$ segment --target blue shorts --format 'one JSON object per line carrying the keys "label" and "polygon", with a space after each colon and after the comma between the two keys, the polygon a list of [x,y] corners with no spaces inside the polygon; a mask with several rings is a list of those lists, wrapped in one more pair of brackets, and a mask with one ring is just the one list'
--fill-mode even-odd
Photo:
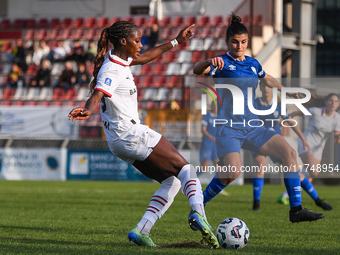
{"label": "blue shorts", "polygon": [[218,129],[216,138],[217,150],[218,157],[220,158],[223,156],[233,152],[237,152],[240,153],[241,148],[249,150],[254,152],[260,154],[259,151],[262,146],[272,137],[278,133],[272,128],[259,127],[255,128],[247,129],[234,129],[223,126]]}
{"label": "blue shorts", "polygon": [[[280,159],[274,157],[270,157],[271,161],[274,163],[279,163],[277,162],[281,163]],[[258,153],[256,153],[252,151],[251,150],[251,154],[254,159],[257,155],[261,155]]]}
{"label": "blue shorts", "polygon": [[218,160],[217,152],[217,148],[215,143],[215,146],[209,147],[211,148],[206,148],[205,146],[201,146],[200,149],[200,161],[211,161]]}

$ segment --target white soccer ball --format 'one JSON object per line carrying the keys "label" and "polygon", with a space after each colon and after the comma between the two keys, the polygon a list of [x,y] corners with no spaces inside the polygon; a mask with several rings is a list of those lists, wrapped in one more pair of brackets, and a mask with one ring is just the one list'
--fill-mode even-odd
{"label": "white soccer ball", "polygon": [[216,236],[220,245],[222,248],[237,249],[241,249],[245,247],[248,242],[250,233],[248,228],[246,224],[241,220],[237,218],[228,218],[221,222],[217,229]]}

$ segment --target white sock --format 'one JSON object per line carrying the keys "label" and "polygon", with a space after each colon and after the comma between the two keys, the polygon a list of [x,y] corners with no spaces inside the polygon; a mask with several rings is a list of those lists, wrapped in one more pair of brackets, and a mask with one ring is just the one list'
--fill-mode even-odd
{"label": "white sock", "polygon": [[289,197],[288,192],[286,191],[282,193],[282,197],[288,199]]}
{"label": "white sock", "polygon": [[183,167],[178,175],[178,178],[181,182],[182,190],[183,192],[187,197],[192,210],[197,211],[202,217],[206,218],[205,212],[203,204],[203,194],[201,184],[198,178],[197,177],[196,172],[194,166],[188,164]]}
{"label": "white sock", "polygon": [[156,221],[161,218],[170,206],[174,200],[174,198],[177,194],[181,186],[179,181],[174,175],[164,180],[161,184],[160,188],[156,191],[151,200],[150,204],[141,220],[137,225],[138,231],[143,234],[149,234]]}

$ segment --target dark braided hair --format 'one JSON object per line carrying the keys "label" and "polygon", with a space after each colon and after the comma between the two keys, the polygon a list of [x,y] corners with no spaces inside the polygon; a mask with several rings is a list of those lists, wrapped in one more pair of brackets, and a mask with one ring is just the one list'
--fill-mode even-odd
{"label": "dark braided hair", "polygon": [[126,38],[138,28],[138,26],[131,22],[127,21],[118,21],[113,24],[109,27],[102,30],[100,38],[98,42],[97,54],[94,60],[94,64],[93,79],[90,84],[90,94],[92,94],[96,85],[97,81],[97,76],[102,65],[106,54],[109,49],[109,42],[116,48],[120,48],[120,39]]}
{"label": "dark braided hair", "polygon": [[226,39],[229,40],[229,38],[237,34],[237,35],[244,34],[248,34],[249,36],[249,33],[246,27],[241,23],[242,21],[242,19],[238,16],[236,16],[233,12],[231,15],[231,22],[227,30],[226,35]]}

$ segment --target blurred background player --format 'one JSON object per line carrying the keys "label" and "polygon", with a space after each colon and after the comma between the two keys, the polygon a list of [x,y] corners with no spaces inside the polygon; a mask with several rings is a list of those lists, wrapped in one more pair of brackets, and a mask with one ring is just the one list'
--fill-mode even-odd
{"label": "blurred background player", "polygon": [[[229,89],[217,89],[218,93],[222,100],[222,104],[219,110],[217,118],[229,120],[228,124],[218,125],[216,138],[217,152],[220,159],[219,164],[223,166],[230,167],[230,171],[224,171],[217,173],[204,191],[204,205],[213,198],[240,175],[242,164],[241,156],[240,152],[241,148],[248,149],[260,154],[272,156],[280,159],[286,167],[288,165],[291,172],[284,173],[284,181],[289,194],[290,206],[289,218],[291,222],[314,221],[323,218],[323,214],[315,213],[301,206],[301,185],[296,158],[296,152],[285,140],[282,136],[278,134],[272,129],[267,129],[264,127],[252,127],[241,124],[246,123],[246,119],[258,119],[258,116],[249,111],[246,102],[244,106],[245,115],[233,115],[233,96]],[[228,51],[226,54],[202,61],[194,67],[194,73],[198,75],[204,74],[213,76],[215,83],[232,84],[242,90],[243,95],[247,95],[249,87],[253,89],[253,95],[248,95],[255,99],[255,89],[258,87],[258,78],[266,78],[266,82],[268,86],[280,89],[284,87],[279,83],[270,75],[266,74],[257,60],[245,55],[249,39],[249,34],[247,28],[241,23],[242,19],[238,16],[232,14],[231,22],[226,34],[226,42],[228,46]],[[291,96],[297,97],[297,93],[291,94]],[[252,123],[253,126],[260,123]],[[223,78],[229,78],[227,81]],[[235,125],[231,126],[234,121]]]}
{"label": "blurred background player", "polygon": [[[88,119],[96,110],[101,101],[101,114],[104,124],[105,135],[109,147],[113,154],[125,161],[132,164],[146,176],[157,181],[162,184],[152,198],[150,204],[140,222],[128,234],[128,239],[136,244],[156,247],[149,234],[156,221],[161,218],[173,202],[176,195],[181,187],[188,200],[193,212],[189,217],[190,223],[200,230],[205,241],[215,248],[220,246],[206,218],[203,203],[202,187],[193,167],[184,159],[170,142],[158,133],[147,126],[140,124],[137,97],[137,89],[129,66],[148,63],[166,51],[186,41],[193,35],[191,29],[194,25],[189,26],[180,32],[176,39],[141,53],[141,40],[142,34],[140,30],[134,23],[126,21],[118,21],[111,26],[102,30],[101,37],[98,43],[98,52],[94,62],[95,66],[93,73],[94,78],[90,85],[91,96],[87,101],[85,107],[79,107],[72,110],[69,115],[69,119],[75,120]],[[113,45],[114,49],[109,49],[109,42]]]}
{"label": "blurred background player", "polygon": [[[331,133],[334,131],[334,138],[336,143],[340,143],[340,116],[336,111],[339,106],[339,97],[336,93],[331,93],[324,98],[320,98],[311,103],[311,105],[322,105],[322,107],[311,107],[307,110],[313,115],[305,116],[301,111],[297,111],[291,114],[291,116],[303,116],[307,118],[311,118],[306,129],[303,133],[310,147],[308,150],[302,146],[302,142],[300,138],[297,139],[298,145],[298,153],[305,166],[302,170],[302,172],[305,176],[303,182],[307,183],[305,188],[310,190],[309,195],[314,199],[316,204],[326,210],[332,210],[331,206],[319,198],[317,193],[311,184],[308,183],[308,177],[315,177],[320,173],[321,165],[320,165],[325,145]],[[278,199],[286,199],[290,197],[285,191]]]}
{"label": "blurred background player", "polygon": [[[290,126],[298,136],[301,141],[302,145],[305,149],[310,150],[310,147],[300,129],[296,124],[291,118],[289,114],[285,116],[281,115],[281,105],[278,100],[277,108],[272,114],[268,115],[259,115],[259,119],[263,120],[264,124],[266,128],[274,128],[277,133],[281,135],[281,130],[280,123],[284,120],[289,123],[287,126]],[[255,178],[253,178],[253,206],[252,210],[256,211],[260,209],[260,200],[263,186],[264,182],[264,175],[263,168],[266,164],[266,156],[251,152],[254,158],[255,164],[259,167],[259,171],[255,173]],[[262,93],[262,98],[257,98],[254,102],[254,108],[258,110],[266,110],[271,109],[273,102],[273,93],[272,88],[265,85],[265,80],[261,80],[260,85],[260,89]],[[321,207],[325,210],[329,210],[333,207],[321,200],[318,196],[315,189],[308,179],[304,175],[300,173],[301,187],[313,198],[317,205]],[[278,199],[278,202],[289,205],[289,200],[284,198],[281,195]],[[281,162],[278,158],[271,157],[272,162],[281,164]],[[278,119],[278,121],[266,121],[266,119],[272,120],[274,119]],[[285,124],[282,128],[286,128]]]}
{"label": "blurred background player", "polygon": [[214,121],[216,118],[217,112],[217,108],[214,101],[211,104],[211,109],[202,119],[202,134],[203,132],[202,141],[200,147],[200,160],[201,168],[202,166],[201,172],[206,172],[211,161],[213,162],[214,166],[216,166],[219,160],[217,155],[217,151],[215,138],[216,134],[216,127],[214,127]]}

